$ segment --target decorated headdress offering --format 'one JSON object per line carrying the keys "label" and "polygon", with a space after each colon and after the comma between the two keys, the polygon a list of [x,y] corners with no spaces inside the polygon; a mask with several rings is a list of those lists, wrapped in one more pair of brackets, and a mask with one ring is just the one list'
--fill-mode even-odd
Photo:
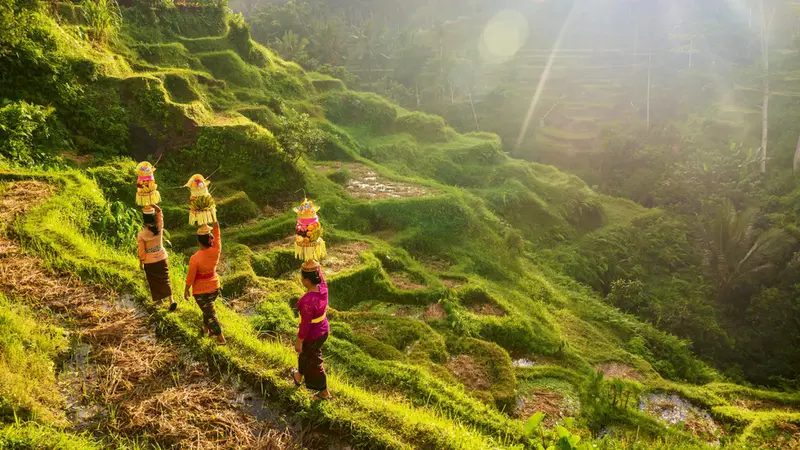
{"label": "decorated headdress offering", "polygon": [[[191,191],[189,206],[190,210],[189,221],[190,225],[206,225],[210,223],[216,222],[216,206],[214,201],[208,190],[209,181],[199,174],[194,174],[185,185]],[[202,229],[198,230],[198,234],[208,234],[206,233],[201,233]]]}
{"label": "decorated headdress offering", "polygon": [[296,226],[295,247],[295,254],[297,258],[307,261],[319,260],[327,255],[326,245],[322,237],[323,230],[317,215],[319,208],[313,205],[313,203],[306,198],[299,206],[293,209],[297,213],[298,217]]}
{"label": "decorated headdress offering", "polygon": [[148,207],[160,203],[161,199],[160,193],[158,192],[154,177],[155,169],[149,162],[145,161],[138,164],[136,169],[137,175],[137,186],[136,205]]}

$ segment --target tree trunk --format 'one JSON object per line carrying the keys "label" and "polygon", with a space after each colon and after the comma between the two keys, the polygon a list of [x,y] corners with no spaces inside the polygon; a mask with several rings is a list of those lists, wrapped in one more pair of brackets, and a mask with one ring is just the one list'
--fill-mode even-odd
{"label": "tree trunk", "polygon": [[761,8],[761,37],[762,57],[763,79],[762,127],[761,153],[760,172],[766,173],[766,164],[768,153],[768,119],[769,109],[770,87],[769,48],[769,44],[771,27],[775,12],[775,8],[773,7],[769,21],[767,21],[764,0],[761,0],[760,4]]}
{"label": "tree trunk", "polygon": [[[475,108],[473,100],[472,91],[468,92],[468,96],[473,116],[475,123],[476,131],[480,131],[478,119]],[[799,150],[800,152],[800,148],[799,146]]]}
{"label": "tree trunk", "polygon": [[454,91],[452,83],[448,78],[448,83],[450,94],[451,105],[455,104],[454,103]]}
{"label": "tree trunk", "polygon": [[798,143],[796,147],[796,150],[794,158],[793,170],[796,172],[800,169],[800,138],[798,138]]}
{"label": "tree trunk", "polygon": [[689,59],[689,68],[692,68],[693,62],[693,39],[690,39]]}
{"label": "tree trunk", "polygon": [[418,85],[418,82],[415,78],[415,86],[416,104],[418,110],[420,107],[420,97]]}
{"label": "tree trunk", "polygon": [[648,59],[648,67],[647,90],[647,94],[646,111],[647,119],[646,117],[647,129],[649,132],[650,128],[650,115],[651,93],[651,77],[652,55],[652,51],[650,48]]}

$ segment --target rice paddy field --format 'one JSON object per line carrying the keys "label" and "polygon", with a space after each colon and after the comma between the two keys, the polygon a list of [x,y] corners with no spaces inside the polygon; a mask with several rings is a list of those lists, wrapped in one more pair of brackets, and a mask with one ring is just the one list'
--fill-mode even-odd
{"label": "rice paddy field", "polygon": [[[632,448],[793,448],[800,445],[800,395],[737,385],[695,356],[688,343],[618,310],[563,270],[582,245],[611,233],[644,234],[664,212],[596,193],[583,181],[552,166],[509,158],[497,134],[456,132],[437,116],[405,110],[374,94],[349,90],[339,80],[306,71],[251,40],[247,26],[223,7],[122,8],[119,36],[109,41],[87,40],[79,4],[57,3],[18,11],[28,25],[17,41],[21,63],[3,78],[21,97],[52,106],[63,118],[66,147],[49,163],[27,164],[20,158],[0,158],[0,449],[201,448],[313,449],[370,448],[414,449]],[[136,162],[158,160],[156,176],[163,198],[172,286],[178,295],[197,239],[188,222],[186,179],[194,173],[210,174],[224,243],[220,268],[223,298],[216,305],[229,344],[220,346],[200,333],[201,313],[193,301],[179,297],[175,314],[152,302],[135,253],[134,237],[140,225],[133,200]],[[329,281],[331,336],[323,351],[334,400],[315,403],[292,383],[288,373],[295,364],[296,302],[303,293],[292,245],[295,215],[290,209],[306,195],[319,205],[329,254],[322,262]],[[612,82],[599,76],[579,89],[581,102],[566,97],[535,138],[576,152],[595,139],[605,110],[623,107]],[[723,114],[751,114],[752,104],[721,107]]]}

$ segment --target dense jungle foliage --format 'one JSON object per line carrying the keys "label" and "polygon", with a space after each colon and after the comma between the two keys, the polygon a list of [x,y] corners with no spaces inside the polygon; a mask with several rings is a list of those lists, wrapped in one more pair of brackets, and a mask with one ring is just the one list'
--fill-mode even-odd
{"label": "dense jungle foliage", "polygon": [[[402,2],[383,1],[366,3],[239,0],[230,4],[250,21],[255,39],[303,66],[341,78],[348,86],[375,91],[407,107],[442,115],[460,131],[489,131],[501,135],[506,150],[525,159],[549,163],[578,175],[599,192],[630,199],[649,208],[662,207],[666,214],[660,223],[648,222],[646,234],[630,241],[630,227],[621,227],[566,246],[568,250],[543,252],[561,264],[568,273],[606,297],[611,304],[693,342],[695,350],[736,379],[774,385],[796,386],[797,316],[799,185],[795,174],[799,127],[790,118],[797,113],[797,11],[793,2],[743,2],[735,7],[724,1],[652,3],[632,2]],[[561,26],[569,21],[527,133],[520,135],[534,91],[546,67]],[[762,92],[765,78],[771,83],[766,159],[760,151]],[[492,54],[485,48],[494,38],[513,48],[508,55]],[[502,25],[523,36],[515,41],[496,28]],[[766,160],[766,173],[760,173],[760,161]]]}
{"label": "dense jungle foliage", "polygon": [[[800,445],[799,359],[800,183],[792,168],[798,130],[794,122],[794,9],[788,2],[741,3],[736,10],[723,1],[427,2],[300,2],[128,0],[53,1],[5,0],[0,6],[0,327],[0,448],[339,448],[446,449],[789,448]],[[156,162],[174,287],[181,286],[197,240],[188,220],[186,178],[195,173],[210,175],[225,243],[221,272],[223,297],[217,307],[229,344],[221,348],[197,332],[202,314],[190,299],[181,299],[175,315],[150,300],[133,246],[142,221],[134,203],[136,162]],[[326,240],[332,334],[324,349],[334,401],[315,404],[289,381],[297,322],[294,304],[303,293],[290,240],[296,219],[291,209],[305,194],[320,205]],[[767,110],[767,146],[762,145],[761,106]],[[242,397],[262,406],[242,406]]]}

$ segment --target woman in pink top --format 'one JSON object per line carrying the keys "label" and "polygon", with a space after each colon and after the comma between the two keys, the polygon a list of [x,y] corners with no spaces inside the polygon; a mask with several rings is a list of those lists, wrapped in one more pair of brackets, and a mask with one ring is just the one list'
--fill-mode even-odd
{"label": "woman in pink top", "polygon": [[331,395],[327,387],[327,381],[322,358],[322,348],[329,335],[330,328],[326,315],[328,303],[328,294],[327,285],[319,265],[315,262],[303,263],[302,274],[302,283],[308,292],[298,301],[297,305],[300,315],[300,322],[297,341],[294,347],[298,353],[298,369],[292,369],[291,373],[295,383],[298,387],[305,381],[306,387],[317,392],[311,399],[316,400],[325,400],[330,399]]}
{"label": "woman in pink top", "polygon": [[170,298],[170,311],[176,311],[177,305],[173,297],[169,275],[168,255],[163,245],[163,214],[160,207],[154,206],[143,211],[143,222],[145,226],[138,236],[138,254],[140,261],[140,269],[144,269],[153,301],[160,301],[166,298]]}

